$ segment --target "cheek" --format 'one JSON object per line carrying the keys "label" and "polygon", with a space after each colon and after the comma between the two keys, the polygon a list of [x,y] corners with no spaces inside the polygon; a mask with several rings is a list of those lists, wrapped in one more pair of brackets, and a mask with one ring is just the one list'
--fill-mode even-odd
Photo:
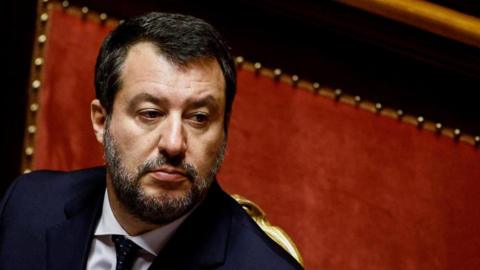
{"label": "cheek", "polygon": [[[201,139],[193,140],[191,145],[189,147],[189,151],[192,155],[192,161],[196,166],[201,173],[205,173],[206,171],[210,170],[216,159],[218,151],[223,143],[224,138],[223,127],[220,131],[208,133]],[[187,163],[188,161],[188,153],[187,155]]]}
{"label": "cheek", "polygon": [[132,125],[125,121],[123,122],[117,123],[117,125],[112,126],[111,132],[113,137],[114,137],[117,145],[122,154],[122,158],[128,167],[132,168],[136,168],[140,164],[147,160],[156,148],[155,146],[156,144],[152,134],[144,133],[141,132]]}

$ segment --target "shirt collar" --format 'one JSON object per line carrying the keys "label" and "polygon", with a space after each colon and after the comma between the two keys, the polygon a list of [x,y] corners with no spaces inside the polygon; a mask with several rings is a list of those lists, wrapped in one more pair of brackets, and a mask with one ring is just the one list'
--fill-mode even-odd
{"label": "shirt collar", "polygon": [[130,236],[122,227],[118,222],[113,213],[110,205],[107,191],[105,191],[104,199],[102,209],[102,213],[94,234],[95,236],[110,235],[122,235],[129,239],[146,251],[152,255],[157,256],[159,252],[165,245],[181,224],[188,217],[192,211],[189,212],[172,222],[140,235],[134,236]]}

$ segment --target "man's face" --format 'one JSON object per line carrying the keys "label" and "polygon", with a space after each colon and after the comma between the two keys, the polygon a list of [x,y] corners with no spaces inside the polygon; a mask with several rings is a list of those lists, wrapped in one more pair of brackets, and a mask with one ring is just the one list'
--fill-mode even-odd
{"label": "man's face", "polygon": [[167,223],[179,217],[194,207],[205,195],[222,161],[226,138],[224,130],[225,92],[225,84],[222,72],[217,62],[212,60],[194,62],[184,67],[179,67],[160,55],[151,43],[143,42],[135,45],[130,48],[121,72],[122,85],[115,97],[111,118],[106,121],[103,139],[108,172],[118,200],[130,213],[147,222],[157,224]]}

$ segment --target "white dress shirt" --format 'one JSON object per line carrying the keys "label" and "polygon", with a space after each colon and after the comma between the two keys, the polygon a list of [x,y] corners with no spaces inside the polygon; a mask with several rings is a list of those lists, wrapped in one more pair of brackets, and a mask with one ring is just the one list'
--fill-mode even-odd
{"label": "white dress shirt", "polygon": [[110,235],[122,235],[129,239],[139,246],[140,250],[137,258],[133,264],[132,270],[146,270],[153,262],[155,258],[180,225],[191,212],[191,211],[180,218],[166,225],[140,235],[134,236],[130,236],[120,225],[112,212],[109,201],[107,192],[105,192],[101,216],[96,227],[90,250],[86,270],[115,270],[116,264],[116,257],[115,246]]}

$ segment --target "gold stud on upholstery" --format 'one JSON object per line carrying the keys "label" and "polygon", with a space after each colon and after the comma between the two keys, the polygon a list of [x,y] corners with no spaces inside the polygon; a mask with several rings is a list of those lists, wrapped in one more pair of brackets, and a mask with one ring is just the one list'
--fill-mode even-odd
{"label": "gold stud on upholstery", "polygon": [[43,34],[39,36],[38,37],[37,39],[40,44],[42,44],[46,42],[47,38],[45,34]]}
{"label": "gold stud on upholstery", "polygon": [[105,13],[101,13],[99,16],[100,21],[103,23],[105,23],[108,18],[108,15]]}
{"label": "gold stud on upholstery", "polygon": [[334,90],[334,98],[337,102],[339,100],[343,92],[342,90],[337,88],[337,89]]}
{"label": "gold stud on upholstery", "polygon": [[375,104],[375,111],[376,113],[380,113],[382,111],[383,107],[384,106],[380,103],[378,102],[376,103]]}
{"label": "gold stud on upholstery", "polygon": [[85,6],[81,8],[82,17],[85,18],[89,11],[89,8]]}
{"label": "gold stud on upholstery", "polygon": [[245,60],[244,61],[244,57],[240,56],[239,56],[235,58],[235,61],[237,65],[241,65],[243,64]]}
{"label": "gold stud on upholstery", "polygon": [[282,74],[282,70],[278,68],[277,68],[273,71],[274,79],[274,80],[278,80]]}
{"label": "gold stud on upholstery", "polygon": [[435,125],[435,132],[438,134],[440,134],[443,128],[443,125],[441,123],[437,122]]}
{"label": "gold stud on upholstery", "polygon": [[316,94],[317,93],[320,91],[320,84],[318,82],[314,82],[312,85],[313,90]]}
{"label": "gold stud on upholstery", "polygon": [[68,8],[70,5],[71,4],[67,1],[63,1],[62,3],[62,7],[64,8]]}
{"label": "gold stud on upholstery", "polygon": [[34,90],[38,90],[40,88],[41,84],[42,83],[38,80],[34,80],[32,83],[32,87]]}
{"label": "gold stud on upholstery", "polygon": [[358,106],[362,100],[360,96],[356,95],[355,97],[354,95],[354,101],[356,106]]}
{"label": "gold stud on upholstery", "polygon": [[40,67],[43,63],[43,59],[41,57],[37,57],[34,61],[34,65],[37,67]]}
{"label": "gold stud on upholstery", "polygon": [[30,111],[34,112],[38,111],[39,105],[36,103],[34,103],[30,105]]}
{"label": "gold stud on upholstery", "polygon": [[474,139],[475,146],[479,147],[480,145],[480,136],[475,136]]}
{"label": "gold stud on upholstery", "polygon": [[417,120],[417,126],[418,128],[422,128],[425,120],[423,116],[418,116],[416,120]]}
{"label": "gold stud on upholstery", "polygon": [[457,140],[459,139],[461,134],[461,130],[457,128],[458,129],[454,129],[453,132],[454,139]]}
{"label": "gold stud on upholstery", "polygon": [[34,151],[35,150],[31,147],[26,147],[25,152],[26,155],[29,156],[33,155]]}
{"label": "gold stud on upholstery", "polygon": [[396,113],[397,116],[400,120],[404,115],[404,114],[403,110],[397,110]]}
{"label": "gold stud on upholstery", "polygon": [[258,75],[262,67],[261,63],[260,62],[256,62],[254,65],[255,73]]}
{"label": "gold stud on upholstery", "polygon": [[33,134],[36,133],[37,128],[36,127],[35,125],[29,125],[27,129],[27,130],[29,134]]}
{"label": "gold stud on upholstery", "polygon": [[291,76],[293,86],[297,86],[299,81],[299,76],[297,75],[292,75],[292,78]]}
{"label": "gold stud on upholstery", "polygon": [[40,20],[41,22],[45,22],[47,21],[49,17],[47,13],[42,13],[40,16]]}

